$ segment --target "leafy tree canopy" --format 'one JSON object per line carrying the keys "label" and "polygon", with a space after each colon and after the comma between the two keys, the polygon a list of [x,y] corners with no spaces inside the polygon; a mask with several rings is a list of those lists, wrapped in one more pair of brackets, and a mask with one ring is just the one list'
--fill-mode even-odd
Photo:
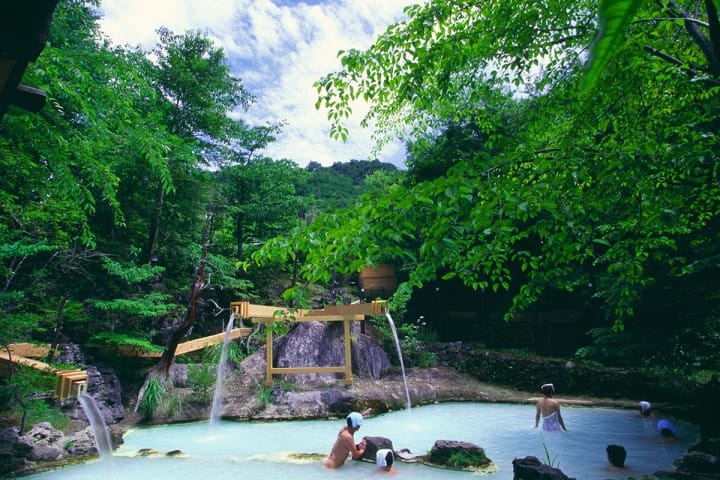
{"label": "leafy tree canopy", "polygon": [[[691,316],[694,334],[704,336],[708,329],[697,308],[717,323],[717,280],[706,282],[718,265],[718,118],[719,110],[717,57],[718,21],[714,2],[601,2],[600,13],[595,2],[492,2],[466,0],[454,2],[432,1],[405,9],[409,19],[391,26],[367,51],[340,51],[343,68],[317,81],[318,105],[327,109],[333,137],[343,138],[349,135],[344,123],[356,98],[372,104],[363,124],[374,124],[380,144],[392,136],[412,132],[409,183],[397,184],[380,198],[364,197],[349,213],[324,216],[294,238],[273,243],[274,255],[294,255],[297,248],[307,253],[307,278],[327,278],[329,268],[355,272],[364,265],[394,260],[408,272],[409,280],[398,296],[437,279],[459,278],[467,286],[484,291],[509,290],[515,298],[508,316],[537,302],[548,291],[563,291],[585,298],[588,305],[601,310],[616,332],[637,321],[635,312],[652,304],[668,307],[653,324],[670,338]],[[581,89],[587,58],[599,61],[590,70],[599,77],[593,88]],[[700,291],[708,295],[700,308],[695,302]]]}

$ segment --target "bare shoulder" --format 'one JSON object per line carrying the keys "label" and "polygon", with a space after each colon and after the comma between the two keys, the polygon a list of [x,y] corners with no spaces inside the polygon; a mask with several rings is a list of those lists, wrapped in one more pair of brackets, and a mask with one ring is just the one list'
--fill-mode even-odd
{"label": "bare shoulder", "polygon": [[345,430],[340,433],[340,438],[342,442],[347,444],[350,445],[354,445],[354,438],[352,434],[346,430]]}

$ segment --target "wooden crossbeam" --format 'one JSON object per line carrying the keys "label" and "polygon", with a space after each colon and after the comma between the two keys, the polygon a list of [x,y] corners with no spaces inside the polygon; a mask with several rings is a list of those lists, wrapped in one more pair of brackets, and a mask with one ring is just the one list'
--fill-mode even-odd
{"label": "wooden crossbeam", "polygon": [[231,312],[233,312],[237,318],[250,318],[247,309],[250,304],[246,301],[238,301],[234,302],[231,302],[230,307]]}
{"label": "wooden crossbeam", "polygon": [[[214,335],[208,336],[178,344],[175,355],[179,355],[198,350],[223,342],[225,337],[225,331]],[[229,335],[231,339],[235,339],[248,336],[252,333],[252,329],[248,328],[236,328],[231,330]]]}
{"label": "wooden crossbeam", "polygon": [[271,374],[297,374],[320,373],[341,373],[345,372],[345,366],[339,366],[333,367],[330,366],[326,367],[271,367]]}
{"label": "wooden crossbeam", "polygon": [[[347,315],[343,316],[339,315],[327,315],[322,317],[309,317],[305,316],[300,318],[288,319],[288,321],[297,322],[322,321],[320,322],[333,321],[343,321],[347,320],[356,321],[364,321],[366,316],[360,315]],[[274,323],[282,320],[282,318],[274,317],[252,317],[250,320],[254,323]]]}
{"label": "wooden crossbeam", "polygon": [[234,313],[241,318],[260,319],[288,319],[292,321],[307,321],[308,317],[313,321],[330,321],[343,320],[350,317],[355,317],[362,316],[363,318],[352,318],[355,320],[364,320],[365,315],[378,315],[383,314],[386,310],[385,301],[374,301],[370,303],[360,303],[344,305],[333,305],[327,306],[323,309],[300,309],[292,310],[285,307],[270,306],[250,304],[249,302],[231,302],[231,308]]}
{"label": "wooden crossbeam", "polygon": [[[176,346],[175,356],[181,355],[202,349],[214,345],[223,341],[225,336],[225,332],[220,333],[180,343]],[[117,347],[117,352],[121,355],[128,357],[147,358],[161,358],[162,352],[152,352],[146,351],[134,346],[123,345]],[[230,338],[235,339],[248,336],[252,333],[252,329],[248,328],[236,328],[230,331]]]}
{"label": "wooden crossbeam", "polygon": [[385,302],[381,301],[374,301],[370,303],[358,303],[346,305],[329,305],[320,310],[308,310],[303,314],[307,317],[318,317],[336,315],[381,315],[386,311]]}

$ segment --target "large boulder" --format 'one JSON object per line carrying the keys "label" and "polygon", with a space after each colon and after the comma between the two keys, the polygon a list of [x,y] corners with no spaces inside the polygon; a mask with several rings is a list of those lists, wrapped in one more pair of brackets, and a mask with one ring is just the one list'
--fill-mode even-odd
{"label": "large boulder", "polygon": [[469,442],[456,441],[450,440],[437,440],[434,444],[426,460],[427,463],[437,466],[467,470],[480,470],[488,472],[493,470],[493,462],[486,456],[483,448]]}
{"label": "large boulder", "polygon": [[277,388],[273,390],[271,403],[265,407],[266,413],[272,413],[272,417],[279,418],[314,418],[325,415],[327,411],[327,405],[325,404],[323,392],[315,390],[309,391],[285,391],[281,388]]}
{"label": "large boulder", "polygon": [[389,438],[378,436],[367,436],[362,438],[366,441],[366,448],[364,453],[362,457],[363,460],[368,460],[374,463],[376,460],[376,455],[378,450],[385,449],[389,449],[394,452],[393,442]]}
{"label": "large boulder", "polygon": [[82,365],[86,364],[84,355],[79,345],[72,343],[63,343],[58,345],[57,352],[55,356],[55,361],[59,363],[63,363],[78,364]]}
{"label": "large boulder", "polygon": [[[115,423],[124,418],[125,412],[122,402],[121,386],[118,378],[114,370],[110,368],[99,368],[95,366],[87,366],[88,378],[88,385],[87,392],[94,400],[103,418],[105,424],[110,425]],[[82,409],[77,409],[77,418],[85,421],[89,421],[87,417]]]}
{"label": "large boulder", "polygon": [[[122,391],[120,381],[114,369],[90,365],[84,367],[88,374],[87,393],[93,398],[101,413],[106,424],[114,424],[124,418],[125,414],[122,398]],[[58,346],[56,361],[60,363],[69,363],[83,365],[87,365],[85,355],[78,345],[70,343],[65,343]],[[87,423],[87,419],[81,409],[77,409],[72,417]],[[74,406],[74,402],[70,400],[65,405]]]}
{"label": "large boulder", "polygon": [[120,380],[112,368],[108,368],[88,367],[88,392],[98,406],[106,424],[110,425],[119,421],[125,417],[125,409],[122,403],[122,389],[120,385]]}
{"label": "large boulder", "polygon": [[20,435],[15,428],[10,428],[0,432],[0,478],[5,478],[6,475],[29,472],[46,462],[61,461],[70,457],[96,455],[97,451],[95,444],[94,436],[90,427],[67,436],[47,422],[41,422],[34,425],[24,435]]}
{"label": "large boulder", "polygon": [[91,426],[89,426],[84,429],[73,433],[65,439],[65,454],[68,456],[84,456],[97,455],[98,451],[96,445],[95,437]]}
{"label": "large boulder", "polygon": [[188,364],[173,363],[170,367],[169,372],[170,379],[174,387],[183,387],[187,386],[188,382]]}
{"label": "large boulder", "polygon": [[327,406],[327,410],[330,415],[341,416],[351,411],[355,408],[355,397],[348,392],[337,387],[333,387],[321,391],[320,395],[322,400]]}
{"label": "large boulder", "polygon": [[20,437],[17,428],[8,428],[0,432],[0,477],[5,477],[3,476],[19,470],[25,465],[32,450],[32,447],[26,443],[20,441]]}
{"label": "large boulder", "polygon": [[528,456],[523,458],[517,458],[513,460],[513,480],[576,480],[564,474],[561,470],[542,463],[535,456]]}
{"label": "large boulder", "polygon": [[717,456],[709,453],[697,451],[690,451],[675,461],[674,464],[678,472],[686,474],[706,474],[715,476],[720,478],[720,458]]}
{"label": "large boulder", "polygon": [[54,428],[49,422],[41,422],[34,425],[26,434],[21,437],[21,441],[31,447],[28,458],[35,461],[48,461],[55,460],[63,456],[64,450],[63,432]]}

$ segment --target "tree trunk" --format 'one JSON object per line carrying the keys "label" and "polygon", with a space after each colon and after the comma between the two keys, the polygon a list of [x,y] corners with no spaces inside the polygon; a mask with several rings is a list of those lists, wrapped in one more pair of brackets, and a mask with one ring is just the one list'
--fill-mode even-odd
{"label": "tree trunk", "polygon": [[236,220],[236,233],[237,253],[237,257],[238,261],[243,261],[244,259],[243,242],[244,244],[244,229],[242,216],[239,215]]}
{"label": "tree trunk", "polygon": [[166,347],[160,360],[154,370],[155,374],[167,376],[173,361],[178,344],[189,330],[194,324],[196,319],[197,307],[201,292],[206,287],[205,282],[207,258],[207,249],[209,233],[212,217],[212,212],[210,207],[208,207],[202,241],[202,250],[200,264],[196,268],[187,309],[184,316],[182,323],[172,331],[168,340]]}
{"label": "tree trunk", "polygon": [[205,280],[207,257],[207,250],[208,240],[212,217],[212,209],[210,205],[206,212],[206,219],[202,239],[202,247],[201,258],[198,266],[196,267],[188,305],[182,323],[174,329],[171,333],[164,351],[158,363],[147,377],[143,385],[139,390],[134,411],[137,412],[149,382],[153,378],[160,377],[160,381],[165,384],[169,384],[169,370],[173,363],[176,350],[179,343],[185,335],[194,324],[196,319],[197,307],[201,292],[206,287]]}
{"label": "tree trunk", "polygon": [[157,205],[155,215],[152,221],[151,229],[149,233],[148,244],[148,255],[147,253],[148,264],[154,263],[154,255],[157,245],[161,222],[162,213],[164,209],[164,199],[165,193],[163,187],[161,186],[158,193]]}
{"label": "tree trunk", "polygon": [[56,319],[56,324],[55,328],[52,342],[46,358],[47,363],[51,363],[53,359],[56,350],[59,344],[62,337],[63,321],[64,309],[68,300],[70,292],[66,291],[63,296],[59,307]]}

